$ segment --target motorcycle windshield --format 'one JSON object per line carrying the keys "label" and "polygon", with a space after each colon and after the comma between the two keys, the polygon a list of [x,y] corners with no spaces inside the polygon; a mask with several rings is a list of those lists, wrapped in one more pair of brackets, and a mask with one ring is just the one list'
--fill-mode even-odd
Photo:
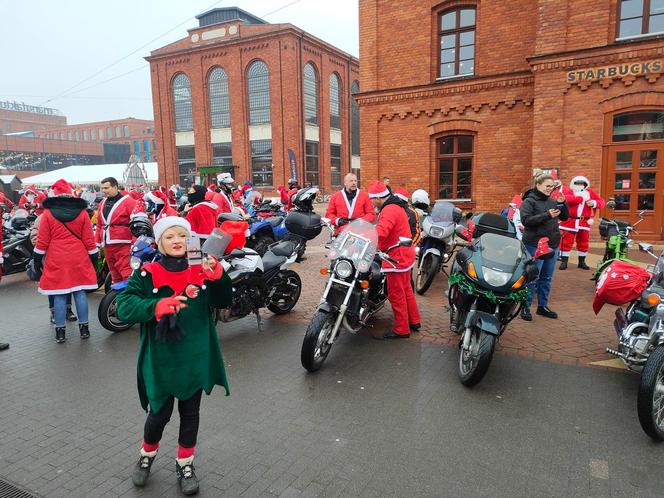
{"label": "motorcycle windshield", "polygon": [[447,201],[443,201],[439,200],[436,201],[429,217],[432,222],[438,225],[447,225],[453,223],[454,205]]}
{"label": "motorcycle windshield", "polygon": [[344,258],[351,261],[362,271],[366,271],[369,269],[377,250],[378,236],[375,226],[363,219],[357,219],[344,227],[335,239],[331,246],[331,250],[329,255],[330,259]]}
{"label": "motorcycle windshield", "polygon": [[478,248],[481,253],[482,261],[483,266],[504,272],[508,272],[513,274],[516,269],[523,259],[527,257],[522,243],[517,239],[512,238],[490,233],[482,235],[478,240]]}
{"label": "motorcycle windshield", "polygon": [[658,276],[664,272],[664,251],[662,251],[655,266],[653,274],[656,276]]}

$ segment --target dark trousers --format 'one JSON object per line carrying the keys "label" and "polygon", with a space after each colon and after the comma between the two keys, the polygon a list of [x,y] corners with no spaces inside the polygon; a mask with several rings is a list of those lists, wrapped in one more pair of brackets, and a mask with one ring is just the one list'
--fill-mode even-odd
{"label": "dark trousers", "polygon": [[[194,447],[196,444],[200,418],[199,412],[202,394],[202,390],[200,390],[190,398],[186,400],[178,400],[178,409],[180,417],[180,423],[178,443],[181,447],[190,448]],[[174,405],[174,397],[171,395],[167,401],[159,412],[155,414],[151,409],[147,417],[144,429],[144,440],[147,444],[154,445],[160,442],[165,426],[169,421],[173,411]]]}

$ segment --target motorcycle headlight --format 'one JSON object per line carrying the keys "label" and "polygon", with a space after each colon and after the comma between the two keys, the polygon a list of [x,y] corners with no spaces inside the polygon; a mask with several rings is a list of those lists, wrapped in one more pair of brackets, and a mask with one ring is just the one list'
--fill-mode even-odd
{"label": "motorcycle headlight", "polygon": [[435,226],[432,226],[429,231],[430,236],[436,238],[442,238],[444,234],[444,228],[439,227]]}
{"label": "motorcycle headlight", "polygon": [[345,260],[340,260],[342,261],[338,261],[335,267],[335,272],[338,277],[342,279],[345,279],[351,276],[353,272],[353,266],[349,261]]}
{"label": "motorcycle headlight", "polygon": [[136,256],[132,256],[130,259],[130,267],[134,270],[139,269],[141,266],[141,260],[140,258]]}
{"label": "motorcycle headlight", "polygon": [[510,273],[500,271],[489,268],[482,266],[482,272],[484,279],[487,283],[493,287],[501,287],[507,284],[513,275]]}

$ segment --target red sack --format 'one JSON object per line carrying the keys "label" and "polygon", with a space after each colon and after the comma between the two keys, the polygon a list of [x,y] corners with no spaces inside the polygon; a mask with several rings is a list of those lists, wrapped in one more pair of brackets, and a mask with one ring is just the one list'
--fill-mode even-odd
{"label": "red sack", "polygon": [[593,310],[597,315],[605,303],[611,304],[619,306],[630,302],[639,296],[647,286],[651,278],[651,274],[644,269],[631,263],[623,261],[614,261],[606,267],[599,277],[596,286],[596,293],[593,302]]}
{"label": "red sack", "polygon": [[554,256],[554,252],[548,244],[549,238],[547,237],[543,237],[539,239],[537,244],[536,249],[534,256],[535,259],[539,259],[544,260],[549,259]]}
{"label": "red sack", "polygon": [[229,235],[233,238],[225,250],[225,254],[229,254],[234,249],[241,249],[245,247],[248,227],[248,223],[245,221],[225,221],[220,225],[220,230],[224,233]]}

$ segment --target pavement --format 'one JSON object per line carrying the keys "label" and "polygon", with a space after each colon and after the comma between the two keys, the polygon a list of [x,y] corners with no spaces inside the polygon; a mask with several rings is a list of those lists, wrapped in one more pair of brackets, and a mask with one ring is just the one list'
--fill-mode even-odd
{"label": "pavement", "polygon": [[[458,383],[456,337],[447,331],[443,276],[419,302],[423,313],[423,332],[406,341],[375,341],[370,338],[389,325],[389,309],[381,312],[374,328],[357,335],[342,334],[320,372],[309,375],[300,365],[299,355],[305,328],[319,298],[325,280],[318,273],[325,251],[316,241],[307,250],[308,258],[296,268],[305,282],[302,298],[291,314],[278,318],[265,313],[264,332],[258,332],[253,317],[218,326],[231,387],[231,397],[224,397],[220,388],[203,400],[196,468],[201,480],[201,496],[381,496],[630,496],[661,496],[662,447],[654,443],[641,431],[636,412],[637,375],[615,370],[582,367],[608,357],[601,351],[615,344],[609,306],[595,319],[590,308],[592,288],[588,273],[573,269],[555,274],[552,307],[564,315],[559,321],[536,317],[530,324],[516,319],[501,340],[501,346],[484,380],[471,390]],[[174,467],[178,416],[168,426],[147,489],[135,490],[129,477],[137,456],[145,416],[138,401],[135,376],[138,330],[112,335],[97,324],[95,313],[101,294],[91,294],[91,339],[81,342],[74,323],[68,325],[69,338],[64,345],[54,344],[46,301],[23,274],[4,278],[0,284],[0,340],[11,343],[11,349],[0,353],[0,494],[3,479],[39,497],[179,496]]]}

